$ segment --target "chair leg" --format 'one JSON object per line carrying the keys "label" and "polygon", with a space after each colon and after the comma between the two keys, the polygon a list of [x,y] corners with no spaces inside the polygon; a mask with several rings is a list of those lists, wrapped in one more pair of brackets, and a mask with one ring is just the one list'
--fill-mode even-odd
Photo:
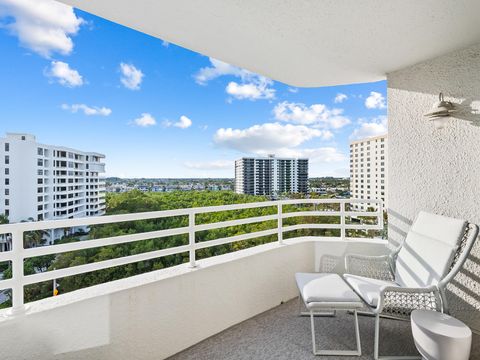
{"label": "chair leg", "polygon": [[357,351],[359,356],[361,355],[361,343],[359,327],[357,310],[354,310],[355,324],[355,331],[357,347]]}
{"label": "chair leg", "polygon": [[312,336],[312,341],[313,353],[314,355],[317,353],[316,348],[315,329],[314,324],[314,320],[313,311],[310,311],[311,328]]}
{"label": "chair leg", "polygon": [[375,325],[374,344],[374,359],[377,360],[378,360],[379,356],[379,334],[380,318],[379,314],[376,314],[375,317]]}
{"label": "chair leg", "polygon": [[374,359],[377,360],[405,360],[409,359],[414,360],[420,360],[423,358],[420,356],[380,356],[379,353],[379,344],[380,320],[380,316],[379,314],[375,314],[375,325],[374,346]]}
{"label": "chair leg", "polygon": [[355,336],[357,347],[356,345],[356,350],[317,350],[316,343],[315,329],[314,320],[315,315],[313,311],[310,311],[311,328],[312,336],[312,349],[314,355],[323,355],[332,356],[336,355],[343,356],[361,356],[361,348],[359,328],[357,312],[355,310]]}

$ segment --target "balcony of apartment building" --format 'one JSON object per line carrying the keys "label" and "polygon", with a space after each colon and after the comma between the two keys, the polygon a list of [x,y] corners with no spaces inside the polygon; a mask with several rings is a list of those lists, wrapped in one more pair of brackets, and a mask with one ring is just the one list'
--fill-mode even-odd
{"label": "balcony of apartment building", "polygon": [[[122,2],[113,6],[108,0],[82,1],[64,0],[84,10],[294,86],[324,86],[387,79],[389,125],[388,172],[388,224],[383,223],[382,202],[370,199],[288,200],[108,216],[2,225],[0,232],[12,237],[13,250],[0,253],[0,262],[11,261],[13,278],[0,280],[0,287],[11,290],[12,308],[1,311],[0,332],[2,358],[71,359],[165,359],[281,359],[313,359],[309,319],[299,316],[299,300],[295,272],[345,273],[346,254],[386,255],[401,244],[418,213],[423,210],[480,224],[480,168],[478,164],[480,126],[480,57],[480,33],[477,16],[480,10],[478,1],[392,2],[383,5],[375,1],[297,2],[236,2],[212,1],[200,6],[189,2]],[[447,288],[451,314],[466,323],[474,332],[470,359],[480,359],[480,245],[478,241],[462,268]],[[33,231],[152,221],[181,217],[181,227],[154,228],[145,234],[126,231],[124,235],[24,249],[23,236]],[[178,265],[29,302],[29,286],[77,276],[175,255]],[[65,268],[28,274],[23,269],[25,259],[154,240],[176,236],[182,238],[175,246],[164,248],[161,244],[153,250]],[[316,319],[318,347],[349,349],[354,335],[352,314],[347,313]],[[409,321],[382,319],[382,354],[417,356]],[[374,318],[362,315],[359,323],[364,360],[373,358]],[[430,120],[423,115],[431,110],[441,91],[457,110],[446,118]],[[239,228],[236,235],[224,238],[206,237],[204,233],[231,227]],[[238,251],[217,255],[214,248],[226,244],[238,244]],[[208,222],[208,213],[227,213],[221,222]],[[356,210],[361,203],[377,204],[372,211]],[[249,224],[267,223],[262,231],[249,231]],[[251,239],[261,239],[255,246],[242,248]],[[212,249],[209,257],[198,257],[203,249]],[[389,238],[378,236],[386,226]],[[321,222],[324,217],[335,217],[332,223]],[[368,217],[370,221],[356,222],[357,217]]]}

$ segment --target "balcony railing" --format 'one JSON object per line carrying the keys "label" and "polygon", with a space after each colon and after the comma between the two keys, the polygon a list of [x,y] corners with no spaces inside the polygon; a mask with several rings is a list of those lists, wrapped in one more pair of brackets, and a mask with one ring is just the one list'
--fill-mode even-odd
{"label": "balcony railing", "polygon": [[[189,253],[189,263],[192,268],[197,267],[196,250],[273,235],[277,235],[278,243],[283,244],[283,235],[288,232],[306,229],[332,229],[339,230],[339,240],[346,240],[346,230],[383,230],[383,213],[381,200],[367,199],[300,199],[251,203],[150,212],[69,219],[9,224],[0,226],[0,234],[10,234],[12,239],[12,251],[0,253],[0,262],[11,261],[12,267],[12,278],[0,281],[0,289],[12,289],[12,313],[20,313],[25,310],[24,293],[24,286],[128,264],[183,253]],[[188,234],[189,244],[66,268],[37,273],[29,275],[24,275],[24,260],[29,258],[134,242],[167,237],[182,234]],[[151,220],[179,216],[188,216],[188,226],[69,243],[24,249],[24,233],[32,231],[129,222],[143,220]],[[278,224],[275,228],[201,242],[196,242],[196,233],[210,230],[263,222],[274,221]],[[269,207],[277,209],[275,214],[258,216],[211,223],[196,224],[196,216],[202,214]],[[285,225],[283,220],[296,217],[324,217],[334,216],[339,218],[339,223],[314,223]],[[327,209],[319,211],[316,210],[285,212],[285,206],[306,205],[326,205]],[[375,224],[346,224],[347,217],[364,217],[375,218]],[[367,203],[373,206],[373,211],[355,211],[346,208],[346,204],[356,203]]]}

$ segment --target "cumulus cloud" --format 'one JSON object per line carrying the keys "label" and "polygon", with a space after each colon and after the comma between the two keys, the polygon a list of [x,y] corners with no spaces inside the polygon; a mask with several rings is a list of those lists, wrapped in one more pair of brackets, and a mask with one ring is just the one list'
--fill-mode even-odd
{"label": "cumulus cloud", "polygon": [[105,107],[95,107],[88,106],[84,104],[74,104],[70,105],[66,104],[64,104],[61,106],[63,110],[65,110],[69,111],[73,113],[76,113],[80,111],[84,113],[85,115],[90,116],[98,115],[99,116],[109,116],[112,112],[113,111],[109,108]]}
{"label": "cumulus cloud", "polygon": [[347,95],[342,93],[338,93],[334,99],[334,103],[341,103],[349,98],[348,97]]}
{"label": "cumulus cloud", "polygon": [[120,80],[123,85],[127,88],[131,90],[139,90],[141,84],[143,80],[144,75],[142,71],[131,64],[127,64],[122,62],[120,65],[120,70],[122,75]]}
{"label": "cumulus cloud", "polygon": [[361,139],[376,136],[383,135],[387,133],[387,116],[380,116],[370,119],[359,119],[359,127],[354,130],[350,137],[352,139]]}
{"label": "cumulus cloud", "polygon": [[156,121],[154,117],[151,114],[147,113],[142,113],[140,117],[136,119],[134,119],[132,123],[137,126],[142,127],[148,127],[156,125]]}
{"label": "cumulus cloud", "polygon": [[209,81],[222,76],[229,75],[242,78],[242,80],[249,78],[255,74],[248,71],[226,63],[222,61],[213,58],[209,58],[211,66],[201,68],[194,76],[196,82],[201,85],[206,85]]}
{"label": "cumulus cloud", "polygon": [[163,121],[163,123],[162,123],[164,127],[175,127],[183,129],[189,128],[193,123],[191,119],[184,115],[182,115],[179,119],[179,120],[175,122],[168,120]]}
{"label": "cumulus cloud", "polygon": [[240,151],[246,153],[266,154],[279,151],[286,148],[294,148],[313,138],[320,138],[326,140],[332,138],[333,134],[327,130],[314,129],[301,125],[296,125],[288,124],[284,125],[277,123],[264,123],[266,124],[257,125],[244,129],[221,128],[217,130],[214,136],[214,143],[220,146]]}
{"label": "cumulus cloud", "polygon": [[48,70],[46,70],[45,75],[56,81],[60,84],[67,87],[78,87],[83,85],[84,83],[83,77],[81,76],[77,70],[70,68],[69,64],[61,61],[52,61]]}
{"label": "cumulus cloud", "polygon": [[294,93],[298,93],[299,89],[295,87],[289,87],[288,90],[289,92]]}
{"label": "cumulus cloud", "polygon": [[274,83],[270,80],[263,77],[260,77],[254,81],[250,83],[239,84],[235,82],[231,82],[227,85],[226,90],[227,93],[237,99],[246,99],[254,101],[260,99],[275,99],[275,89],[268,87]]}
{"label": "cumulus cloud", "polygon": [[234,165],[234,161],[228,160],[214,160],[216,161],[196,162],[186,162],[185,161],[184,166],[190,169],[203,170],[216,170],[233,169]]}
{"label": "cumulus cloud", "polygon": [[205,85],[212,80],[222,76],[232,76],[241,79],[240,83],[233,81],[229,82],[225,90],[227,94],[231,95],[233,98],[241,100],[246,99],[250,100],[269,99],[274,99],[276,90],[271,87],[273,85],[273,81],[267,78],[251,72],[226,63],[213,58],[209,58],[210,66],[201,68],[194,76],[195,81],[201,85]]}
{"label": "cumulus cloud", "polygon": [[275,154],[282,157],[304,158],[308,158],[311,163],[329,163],[342,162],[347,160],[347,156],[334,147],[322,147],[318,148],[294,149],[285,148],[279,149]]}
{"label": "cumulus cloud", "polygon": [[385,109],[386,107],[386,100],[384,96],[380,93],[372,91],[365,101],[365,106],[369,109]]}
{"label": "cumulus cloud", "polygon": [[48,58],[54,53],[58,53],[64,55],[68,55],[72,52],[74,45],[72,40],[72,36],[76,35],[84,21],[76,15],[72,7],[60,3],[52,0],[2,0],[0,3],[0,17],[5,19],[2,27],[6,28],[10,33],[18,38],[21,45],[35,52],[44,57]]}
{"label": "cumulus cloud", "polygon": [[292,103],[285,101],[276,105],[273,111],[274,115],[277,120],[316,127],[338,129],[350,123],[350,121],[347,117],[343,116],[343,109],[336,109],[338,108],[329,109],[325,104],[314,104],[310,106],[300,103]]}

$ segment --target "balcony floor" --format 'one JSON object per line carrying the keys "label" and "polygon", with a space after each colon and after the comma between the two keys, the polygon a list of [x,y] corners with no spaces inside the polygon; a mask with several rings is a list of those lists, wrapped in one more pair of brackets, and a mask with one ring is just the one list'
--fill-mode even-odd
{"label": "balcony floor", "polygon": [[[310,318],[298,316],[298,300],[295,299],[234,326],[191,347],[169,358],[169,360],[194,360],[233,359],[237,360],[266,359],[284,360],[323,359],[373,359],[373,348],[374,318],[367,316],[359,316],[359,322],[362,346],[362,357],[330,356],[313,356],[311,346]],[[355,349],[353,316],[340,311],[336,317],[317,317],[315,321],[318,348],[331,349]],[[381,319],[381,340],[380,355],[403,355],[416,354],[410,331],[410,323],[405,321]],[[471,360],[480,360],[480,336],[474,334],[471,356]]]}

